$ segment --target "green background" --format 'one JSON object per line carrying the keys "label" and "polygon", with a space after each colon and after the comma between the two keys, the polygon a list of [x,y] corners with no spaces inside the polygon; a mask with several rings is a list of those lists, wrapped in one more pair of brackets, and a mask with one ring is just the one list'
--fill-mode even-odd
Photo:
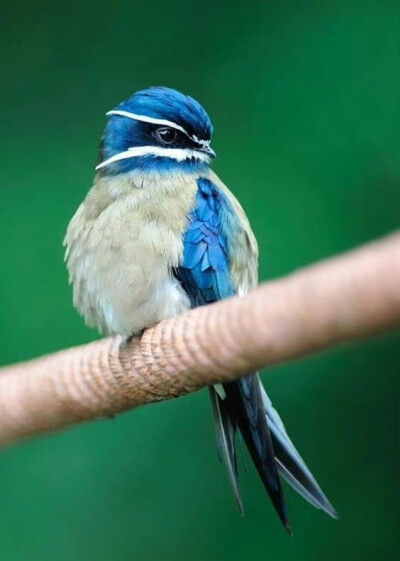
{"label": "green background", "polygon": [[[208,109],[215,126],[216,170],[244,204],[261,246],[260,277],[265,280],[382,235],[398,227],[400,216],[399,161],[399,7],[396,1],[332,1],[196,2],[79,1],[61,2],[5,2],[0,9],[1,110],[0,297],[0,363],[7,364],[96,338],[72,307],[61,244],[67,222],[90,186],[105,112],[138,89],[163,83],[195,96]],[[398,559],[400,540],[399,414],[399,336],[391,335],[273,369],[262,376],[288,430],[341,516],[336,522],[309,506],[288,489],[287,495],[294,538],[285,535],[253,469],[240,477],[247,517],[238,517],[223,467],[217,460],[209,403],[205,392],[131,412],[110,421],[96,422],[5,450],[0,457],[0,561],[79,561],[328,560],[377,561]]]}

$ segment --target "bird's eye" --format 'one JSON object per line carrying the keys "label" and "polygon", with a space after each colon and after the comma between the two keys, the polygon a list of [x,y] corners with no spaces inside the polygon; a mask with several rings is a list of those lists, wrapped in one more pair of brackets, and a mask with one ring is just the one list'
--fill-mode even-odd
{"label": "bird's eye", "polygon": [[173,143],[176,139],[177,135],[177,133],[174,129],[167,127],[159,127],[161,128],[157,128],[154,134],[155,138],[160,142],[164,144],[169,144]]}

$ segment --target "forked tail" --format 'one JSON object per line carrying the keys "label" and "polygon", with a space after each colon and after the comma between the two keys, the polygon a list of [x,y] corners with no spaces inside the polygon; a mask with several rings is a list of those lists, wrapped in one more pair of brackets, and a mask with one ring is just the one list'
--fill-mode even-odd
{"label": "forked tail", "polygon": [[291,533],[284,496],[280,480],[279,474],[305,499],[317,508],[321,509],[334,518],[337,518],[337,513],[322,491],[315,479],[292,443],[278,414],[274,408],[261,383],[257,373],[234,382],[210,388],[219,454],[227,466],[229,477],[240,512],[243,513],[243,507],[238,485],[238,475],[235,443],[236,431],[238,427],[256,468],[278,514],[287,531]]}

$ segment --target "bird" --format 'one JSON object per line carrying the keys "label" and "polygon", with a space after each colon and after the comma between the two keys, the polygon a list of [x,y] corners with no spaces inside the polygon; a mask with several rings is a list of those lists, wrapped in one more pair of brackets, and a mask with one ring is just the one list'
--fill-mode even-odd
{"label": "bird", "polygon": [[[73,303],[88,325],[107,335],[120,335],[127,341],[159,322],[194,308],[237,295],[241,297],[258,284],[258,246],[246,214],[236,198],[210,167],[216,155],[211,145],[213,126],[208,113],[195,99],[174,89],[162,86],[138,91],[106,114],[107,120],[101,140],[93,185],[69,223],[64,241],[66,263],[73,290]],[[309,503],[334,518],[338,515],[293,444],[257,373],[251,372],[236,381],[209,387],[219,457],[225,464],[239,512],[244,513],[238,478],[237,439],[242,438],[276,512],[288,533],[292,533],[282,482],[282,478]]]}

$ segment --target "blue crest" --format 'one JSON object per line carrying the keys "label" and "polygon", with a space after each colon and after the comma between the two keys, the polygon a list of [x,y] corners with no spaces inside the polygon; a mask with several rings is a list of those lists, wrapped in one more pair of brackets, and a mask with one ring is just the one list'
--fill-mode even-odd
{"label": "blue crest", "polygon": [[210,119],[207,113],[201,105],[194,99],[174,89],[165,87],[151,87],[151,88],[137,92],[128,99],[120,104],[117,108],[123,110],[155,118],[164,119],[174,122],[186,129],[190,135],[194,134],[200,138],[207,140],[211,139],[213,131],[213,127]]}
{"label": "blue crest", "polygon": [[[101,173],[114,175],[135,170],[146,172],[170,172],[175,170],[191,172],[207,168],[209,159],[215,155],[209,147],[213,131],[212,123],[207,113],[201,105],[193,98],[173,89],[165,87],[151,87],[151,88],[137,92],[121,103],[113,110],[147,118],[149,120],[137,120],[111,112],[105,129],[100,150],[99,164],[103,163],[108,160],[133,148],[154,148],[153,153],[113,161],[102,168]],[[172,129],[177,138],[165,148],[154,133],[161,126],[151,122],[151,119],[173,123],[177,126]],[[180,160],[167,155],[170,148],[172,152],[183,151],[188,152],[188,157]],[[195,157],[199,152],[211,157]],[[163,151],[165,155],[159,153]]]}

